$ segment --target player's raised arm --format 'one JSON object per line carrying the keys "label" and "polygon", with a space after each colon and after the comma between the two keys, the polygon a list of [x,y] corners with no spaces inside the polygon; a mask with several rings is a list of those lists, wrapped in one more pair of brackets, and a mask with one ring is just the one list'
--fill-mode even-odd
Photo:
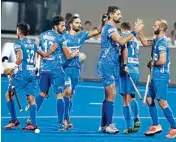
{"label": "player's raised arm", "polygon": [[139,31],[138,37],[141,42],[142,43],[144,47],[152,46],[153,44],[153,40],[150,40],[145,37],[142,31],[140,33]]}
{"label": "player's raised arm", "polygon": [[118,33],[119,32],[116,32],[112,33],[111,38],[118,43],[118,44],[123,45],[133,38],[135,35],[136,37],[136,34],[140,32],[143,28],[144,27],[143,23],[140,22],[142,21],[137,21],[135,24],[134,31],[131,32],[131,34],[125,37],[121,37]]}
{"label": "player's raised arm", "polygon": [[107,13],[106,13],[104,14],[103,15],[101,21],[101,23],[96,30],[93,30],[89,32],[89,38],[93,37],[101,33],[103,27],[107,19]]}

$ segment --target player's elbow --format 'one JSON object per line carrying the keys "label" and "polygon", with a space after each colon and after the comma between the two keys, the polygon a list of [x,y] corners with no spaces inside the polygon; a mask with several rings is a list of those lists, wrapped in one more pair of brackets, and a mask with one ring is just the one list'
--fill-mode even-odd
{"label": "player's elbow", "polygon": [[18,58],[16,61],[16,64],[19,65],[21,64],[22,60],[22,58]]}
{"label": "player's elbow", "polygon": [[166,61],[165,59],[161,59],[160,62],[161,65],[163,65],[167,62]]}

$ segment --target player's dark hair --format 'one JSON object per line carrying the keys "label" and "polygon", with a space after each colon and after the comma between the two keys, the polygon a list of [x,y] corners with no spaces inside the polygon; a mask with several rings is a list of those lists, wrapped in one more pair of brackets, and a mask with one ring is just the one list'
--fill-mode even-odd
{"label": "player's dark hair", "polygon": [[90,24],[91,26],[91,22],[89,21],[85,21],[85,25]]}
{"label": "player's dark hair", "polygon": [[23,34],[26,36],[28,35],[30,30],[30,26],[26,23],[19,23],[18,22],[17,27],[21,32]]}
{"label": "player's dark hair", "polygon": [[123,22],[121,25],[121,29],[127,30],[131,30],[131,26],[130,22]]}
{"label": "player's dark hair", "polygon": [[69,25],[72,24],[75,19],[80,18],[78,16],[74,16],[70,19],[69,24]]}
{"label": "player's dark hair", "polygon": [[112,14],[118,10],[120,10],[120,8],[116,6],[109,6],[107,11],[108,19],[111,17],[108,15]]}
{"label": "player's dark hair", "polygon": [[58,15],[54,17],[53,20],[53,29],[55,25],[59,25],[61,21],[62,22],[66,20],[60,15]]}

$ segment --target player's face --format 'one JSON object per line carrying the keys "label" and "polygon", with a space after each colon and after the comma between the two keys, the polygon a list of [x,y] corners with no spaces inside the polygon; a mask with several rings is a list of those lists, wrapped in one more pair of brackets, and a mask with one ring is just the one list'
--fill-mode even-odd
{"label": "player's face", "polygon": [[113,21],[116,23],[120,23],[121,17],[122,19],[121,11],[120,10],[116,10],[113,14]]}
{"label": "player's face", "polygon": [[157,35],[160,33],[160,21],[156,21],[154,25],[153,26],[154,34]]}
{"label": "player's face", "polygon": [[61,21],[59,25],[57,25],[57,29],[56,29],[58,33],[64,33],[65,29],[65,22],[63,21],[62,23]]}
{"label": "player's face", "polygon": [[81,22],[80,18],[76,18],[71,25],[72,30],[76,31],[76,32],[80,31],[81,27]]}

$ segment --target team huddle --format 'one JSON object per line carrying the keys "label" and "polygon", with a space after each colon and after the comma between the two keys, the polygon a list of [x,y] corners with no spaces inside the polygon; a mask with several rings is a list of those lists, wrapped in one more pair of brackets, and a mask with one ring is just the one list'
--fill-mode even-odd
{"label": "team huddle", "polygon": [[[17,35],[18,39],[14,44],[14,48],[16,56],[15,68],[5,68],[5,74],[11,76],[11,81],[6,96],[7,104],[11,117],[11,121],[3,128],[7,129],[11,129],[20,125],[20,123],[17,118],[13,96],[15,91],[19,95],[24,94],[27,99],[29,108],[30,116],[26,126],[21,129],[26,130],[31,130],[33,131],[37,129],[36,115],[45,99],[48,95],[50,87],[52,86],[56,95],[57,100],[58,130],[61,131],[72,129],[73,125],[70,120],[70,112],[72,105],[72,98],[74,95],[80,76],[80,66],[79,51],[86,40],[101,33],[101,51],[99,60],[97,64],[97,71],[100,77],[104,87],[105,97],[102,104],[102,117],[99,132],[112,133],[118,133],[119,131],[114,124],[113,121],[114,100],[116,95],[116,86],[119,86],[119,91],[123,98],[123,112],[126,124],[125,134],[131,134],[139,131],[140,127],[140,121],[138,113],[138,104],[135,98],[136,92],[133,84],[137,85],[139,78],[139,46],[138,39],[146,48],[152,46],[151,59],[147,65],[151,73],[151,79],[147,95],[145,101],[147,102],[152,122],[150,129],[144,133],[147,136],[152,136],[163,131],[158,119],[157,110],[155,103],[156,99],[171,127],[168,134],[165,136],[168,138],[176,138],[176,124],[171,110],[167,102],[167,95],[169,80],[169,70],[170,60],[168,39],[166,38],[167,23],[164,19],[157,19],[153,25],[154,35],[153,40],[146,39],[143,33],[144,22],[139,18],[135,23],[134,28],[132,28],[129,22],[123,22],[120,27],[120,32],[116,29],[116,24],[120,23],[121,15],[120,9],[116,6],[109,6],[107,12],[102,17],[100,26],[96,30],[88,31],[81,30],[81,21],[79,16],[73,16],[69,22],[69,31],[65,31],[65,22],[63,17],[58,15],[53,18],[53,29],[44,32],[34,41],[27,37],[30,29],[29,25],[24,23],[19,23],[17,26]],[[36,60],[40,57],[39,84],[36,77],[37,72],[36,65]],[[40,89],[40,94],[36,94],[39,87]],[[131,114],[135,120],[132,120]]]}

